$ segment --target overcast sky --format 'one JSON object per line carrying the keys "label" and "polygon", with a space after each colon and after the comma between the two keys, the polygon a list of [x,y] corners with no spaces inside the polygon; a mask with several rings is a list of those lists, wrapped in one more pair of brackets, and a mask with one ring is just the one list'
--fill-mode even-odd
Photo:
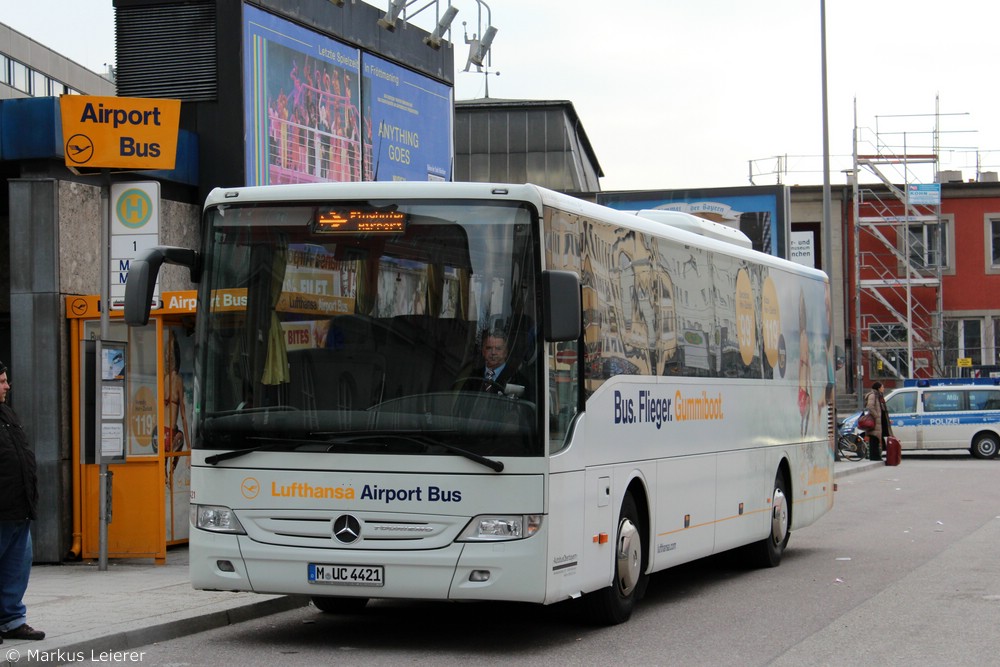
{"label": "overcast sky", "polygon": [[[783,156],[781,183],[822,184],[821,34],[819,0],[490,0],[492,22],[499,31],[493,43],[489,94],[491,98],[572,101],[604,171],[603,190],[699,188],[749,185],[752,168],[756,185],[777,183],[777,156]],[[828,0],[826,5],[829,118],[832,184],[844,184],[843,170],[851,167],[856,105],[862,155],[874,152],[875,135],[901,153],[930,153],[937,125],[942,169],[961,169],[966,180],[976,177],[977,160],[981,171],[1000,171],[1000,89],[991,73],[997,60],[996,33],[1000,20],[1000,3],[995,0]],[[112,0],[0,0],[0,21],[97,72],[114,61],[114,13]],[[468,52],[462,34],[464,20],[470,34],[479,30],[476,0],[451,0],[461,10],[453,24],[457,99],[484,97],[486,75],[463,72]],[[414,24],[429,30],[432,8],[415,17]],[[910,180],[929,181],[929,174],[918,173]]]}

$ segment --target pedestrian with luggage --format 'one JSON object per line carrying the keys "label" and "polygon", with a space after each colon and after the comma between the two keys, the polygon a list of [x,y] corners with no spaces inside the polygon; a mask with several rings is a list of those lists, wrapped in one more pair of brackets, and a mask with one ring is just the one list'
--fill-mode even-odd
{"label": "pedestrian with luggage", "polygon": [[891,435],[891,427],[883,394],[884,388],[881,382],[876,381],[872,385],[870,392],[865,396],[865,409],[874,417],[874,424],[871,428],[864,430],[868,441],[869,459],[873,461],[882,461],[882,443],[884,437]]}

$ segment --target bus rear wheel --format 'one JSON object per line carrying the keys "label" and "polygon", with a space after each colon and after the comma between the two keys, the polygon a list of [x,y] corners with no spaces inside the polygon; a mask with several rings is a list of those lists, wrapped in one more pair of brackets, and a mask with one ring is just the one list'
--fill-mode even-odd
{"label": "bus rear wheel", "polygon": [[614,561],[614,579],[609,587],[588,594],[587,599],[589,615],[593,622],[600,625],[615,625],[627,621],[639,599],[643,596],[648,580],[647,569],[647,557],[643,543],[643,533],[641,520],[634,498],[628,493],[623,500],[616,535]]}
{"label": "bus rear wheel", "polygon": [[313,596],[311,600],[318,610],[325,613],[336,614],[348,614],[360,612],[368,604],[368,598],[358,597],[339,597]]}
{"label": "bus rear wheel", "polygon": [[769,533],[765,539],[748,546],[748,555],[753,564],[759,567],[775,567],[779,565],[785,548],[790,537],[790,516],[788,504],[788,487],[783,473],[780,469],[776,475],[772,497],[770,516]]}

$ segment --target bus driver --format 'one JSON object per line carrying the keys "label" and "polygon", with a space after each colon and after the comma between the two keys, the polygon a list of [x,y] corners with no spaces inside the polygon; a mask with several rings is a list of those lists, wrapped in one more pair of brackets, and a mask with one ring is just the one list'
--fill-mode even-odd
{"label": "bus driver", "polygon": [[[483,378],[483,391],[491,391],[499,393],[505,393],[505,389],[508,384],[518,385],[527,389],[528,385],[527,378],[516,368],[512,366],[508,369],[509,346],[506,334],[498,329],[484,335],[482,346],[483,365],[475,367],[470,378]],[[530,400],[529,395],[521,396]]]}

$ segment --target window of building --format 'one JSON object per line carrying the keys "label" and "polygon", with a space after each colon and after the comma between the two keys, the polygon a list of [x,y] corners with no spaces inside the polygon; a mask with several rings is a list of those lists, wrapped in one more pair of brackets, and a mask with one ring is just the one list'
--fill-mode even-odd
{"label": "window of building", "polygon": [[1000,364],[1000,318],[994,317],[992,320],[992,334],[993,332],[992,348],[993,352],[991,356],[991,364]]}
{"label": "window of building", "polygon": [[948,256],[948,228],[946,221],[927,224],[920,223],[907,225],[907,249],[911,265],[918,269],[928,269],[945,268],[949,267]]}
{"label": "window of building", "polygon": [[0,54],[0,83],[6,84],[10,84],[10,59],[4,54]]}
{"label": "window of building", "polygon": [[985,262],[986,273],[996,274],[1000,274],[1000,214],[987,214],[985,218],[985,249],[986,253]]}
{"label": "window of building", "polygon": [[30,69],[25,65],[15,60],[11,60],[10,75],[10,79],[9,83],[15,88],[27,94],[30,93]]}
{"label": "window of building", "polygon": [[49,78],[44,74],[34,70],[30,70],[31,74],[31,94],[35,97],[40,97],[49,96]]}
{"label": "window of building", "polygon": [[907,330],[905,325],[897,323],[876,323],[869,326],[869,341],[873,346],[869,356],[871,369],[869,374],[873,378],[902,378],[911,377],[911,372],[907,344]]}
{"label": "window of building", "polygon": [[982,366],[984,353],[983,339],[984,323],[981,318],[964,318],[960,319],[945,319],[944,324],[944,366],[949,367],[957,367],[959,359],[970,359],[973,366]]}
{"label": "window of building", "polygon": [[897,323],[876,323],[869,326],[869,335],[871,343],[907,342],[907,330],[905,325]]}
{"label": "window of building", "polygon": [[896,348],[876,348],[869,354],[870,364],[870,377],[881,379],[899,379],[913,377],[910,367],[908,350],[905,346]]}

